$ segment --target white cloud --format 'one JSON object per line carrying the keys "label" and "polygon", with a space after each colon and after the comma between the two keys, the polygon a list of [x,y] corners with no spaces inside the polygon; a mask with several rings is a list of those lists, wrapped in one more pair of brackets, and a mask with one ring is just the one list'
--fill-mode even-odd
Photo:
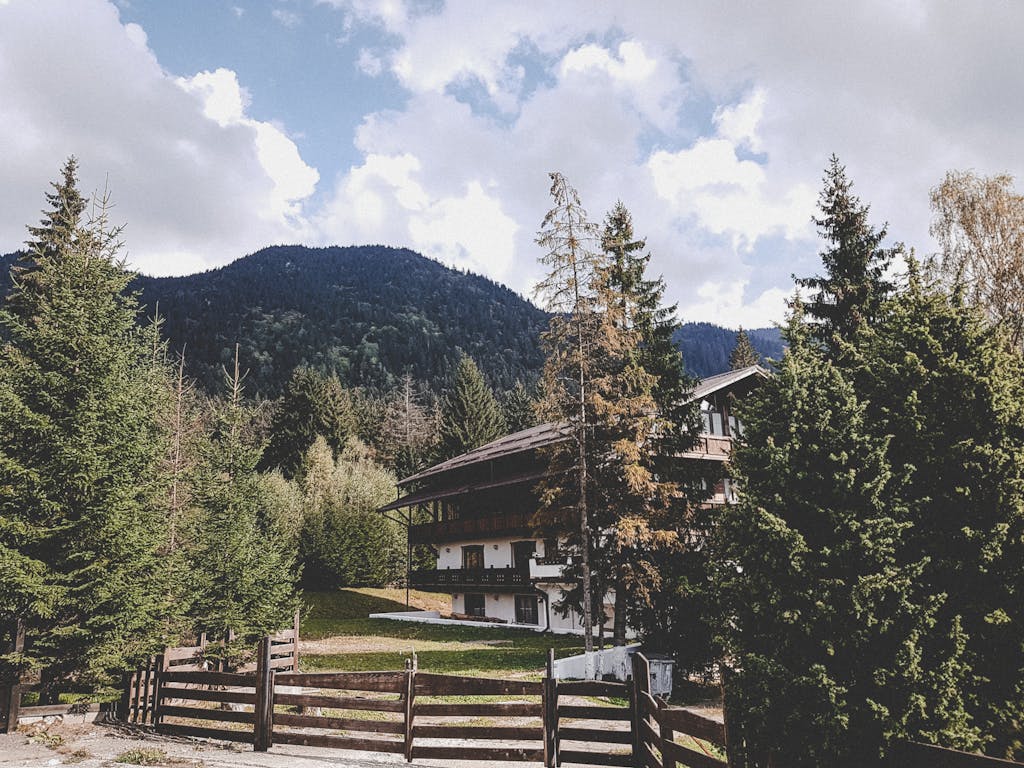
{"label": "white cloud", "polygon": [[381,58],[372,51],[366,48],[362,48],[359,53],[356,65],[359,70],[370,77],[377,77],[384,71],[384,63]]}
{"label": "white cloud", "polygon": [[302,21],[301,16],[295,12],[280,8],[276,8],[271,11],[272,17],[280,24],[288,28],[296,28]]}
{"label": "white cloud", "polygon": [[99,0],[21,0],[0,7],[0,97],[5,117],[0,123],[0,145],[5,147],[5,182],[0,189],[0,243],[12,248],[25,239],[24,225],[37,222],[47,182],[55,177],[64,158],[74,153],[80,160],[81,185],[87,192],[109,183],[115,205],[114,220],[127,222],[128,259],[136,267],[155,274],[178,273],[218,265],[272,242],[294,242],[310,236],[300,213],[303,201],[312,191],[318,174],[302,161],[293,142],[278,127],[247,117],[248,97],[231,70],[217,70],[181,80],[168,76],[147,46],[144,32],[135,24],[122,25],[115,7]]}

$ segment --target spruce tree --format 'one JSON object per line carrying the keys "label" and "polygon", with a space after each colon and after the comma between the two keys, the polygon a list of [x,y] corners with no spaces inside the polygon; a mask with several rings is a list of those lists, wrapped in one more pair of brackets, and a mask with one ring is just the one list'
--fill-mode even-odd
{"label": "spruce tree", "polygon": [[742,327],[740,327],[737,334],[735,345],[729,357],[730,368],[733,370],[741,370],[748,367],[760,364],[760,356],[753,347],[748,336]]}
{"label": "spruce tree", "polygon": [[[858,374],[871,410],[876,435],[888,435],[888,458],[899,474],[891,493],[905,509],[909,528],[903,539],[907,557],[927,557],[920,586],[939,604],[938,626],[961,626],[976,683],[965,687],[973,722],[981,730],[988,754],[1024,757],[1024,632],[1024,582],[1020,567],[1024,554],[1024,361],[1006,347],[1002,331],[987,324],[979,309],[967,306],[962,295],[935,289],[918,279],[912,262],[910,286],[888,305],[885,322],[876,325],[863,352],[863,365]],[[937,732],[933,737],[942,743],[956,742]]]}
{"label": "spruce tree", "polygon": [[253,443],[251,429],[252,411],[242,397],[242,383],[237,348],[233,373],[225,376],[227,396],[214,405],[214,428],[203,446],[193,493],[196,514],[192,515],[193,565],[197,629],[219,637],[232,629],[242,641],[269,634],[286,625],[295,608],[298,571],[293,542],[280,525],[265,497],[261,477],[257,470],[263,446]]}
{"label": "spruce tree", "polygon": [[876,231],[868,221],[869,208],[852,193],[852,184],[837,157],[833,154],[824,178],[824,187],[819,199],[820,217],[814,220],[828,245],[821,255],[825,276],[797,279],[797,284],[812,291],[806,310],[809,317],[818,322],[814,327],[814,336],[829,349],[834,359],[842,355],[844,346],[854,343],[857,336],[876,319],[882,302],[893,291],[893,286],[886,276],[887,269],[902,251],[902,245],[886,248],[881,247],[888,233],[885,225]]}
{"label": "spruce tree", "polygon": [[536,401],[527,388],[521,381],[517,381],[514,387],[505,393],[500,404],[507,431],[511,433],[516,432],[535,426],[537,422],[536,415]]}
{"label": "spruce tree", "polygon": [[137,323],[137,298],[126,290],[131,277],[120,258],[119,230],[110,227],[106,217],[107,199],[99,200],[95,218],[82,221],[83,202],[76,188],[74,159],[66,164],[42,224],[32,230],[28,267],[17,268],[11,300],[0,311],[0,321],[6,341],[0,347],[0,548],[4,609],[27,616],[33,637],[32,655],[43,667],[44,699],[53,699],[60,687],[73,677],[77,685],[108,686],[130,662],[150,652],[159,640],[159,589],[153,577],[165,523],[152,504],[161,442],[155,416],[159,400],[151,345]]}
{"label": "spruce tree", "polygon": [[798,305],[786,335],[789,347],[774,375],[740,407],[746,428],[744,440],[733,450],[732,465],[743,490],[740,502],[721,511],[712,558],[723,612],[720,623],[726,656],[737,667],[726,686],[727,708],[735,714],[731,734],[747,766],[873,765],[885,752],[890,739],[942,734],[940,742],[968,748],[978,744],[978,732],[966,723],[967,687],[970,679],[962,629],[956,622],[941,623],[937,601],[919,588],[929,558],[907,546],[911,535],[900,503],[892,498],[893,477],[887,436],[873,433],[868,404],[858,396],[851,379],[813,344]]}
{"label": "spruce tree", "polygon": [[279,402],[271,424],[270,439],[262,460],[262,467],[279,467],[286,477],[293,476],[300,464],[305,453],[318,435],[324,437],[335,454],[341,450],[349,436],[354,434],[356,428],[351,400],[336,377],[326,377],[309,368],[297,368],[293,373],[284,394]]}
{"label": "spruce tree", "polygon": [[[607,303],[616,309],[614,323],[620,327],[620,344],[605,382],[612,405],[596,423],[595,440],[599,446],[595,466],[606,502],[603,506],[604,550],[599,558],[608,581],[614,585],[616,602],[613,642],[624,645],[627,618],[662,647],[673,647],[676,639],[664,636],[665,611],[671,609],[661,597],[671,592],[664,580],[666,560],[681,555],[682,535],[690,531],[691,512],[702,500],[692,463],[678,460],[681,453],[692,448],[699,430],[699,408],[688,396],[694,382],[684,373],[682,356],[672,337],[678,326],[674,306],[663,306],[664,280],[646,277],[650,256],[644,252],[646,242],[635,238],[630,212],[619,201],[606,218],[601,244],[610,262],[604,279]],[[694,624],[707,618],[689,615]]]}
{"label": "spruce tree", "polygon": [[474,361],[466,355],[462,355],[457,366],[453,383],[442,402],[437,459],[442,460],[456,456],[492,441],[506,432],[504,417],[492,391],[488,386]]}

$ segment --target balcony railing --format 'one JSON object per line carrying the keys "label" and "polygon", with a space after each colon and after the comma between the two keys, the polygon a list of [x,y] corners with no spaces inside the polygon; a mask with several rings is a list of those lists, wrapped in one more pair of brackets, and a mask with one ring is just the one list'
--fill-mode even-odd
{"label": "balcony railing", "polygon": [[511,568],[488,568],[486,569],[439,569],[414,571],[411,575],[411,582],[414,587],[430,590],[450,591],[472,589],[498,589],[520,588],[529,585],[529,575],[526,570]]}
{"label": "balcony railing", "polygon": [[529,514],[519,512],[485,517],[451,520],[414,525],[410,527],[409,535],[412,544],[424,544],[455,541],[485,537],[492,537],[510,535],[530,535]]}

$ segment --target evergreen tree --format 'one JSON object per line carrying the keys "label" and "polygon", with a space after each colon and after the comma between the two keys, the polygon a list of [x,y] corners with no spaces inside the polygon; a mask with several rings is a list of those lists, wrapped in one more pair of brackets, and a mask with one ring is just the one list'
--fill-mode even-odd
{"label": "evergreen tree", "polygon": [[635,239],[631,215],[620,201],[607,216],[601,242],[610,264],[605,276],[607,303],[617,310],[609,314],[617,328],[620,346],[611,365],[611,376],[604,378],[609,404],[598,420],[594,438],[599,447],[595,465],[605,502],[602,506],[604,551],[599,558],[608,581],[614,585],[616,606],[613,642],[624,645],[627,616],[651,638],[671,648],[661,629],[666,621],[652,614],[668,607],[660,598],[667,590],[663,578],[667,558],[680,555],[681,537],[690,527],[690,510],[703,500],[695,482],[692,463],[680,461],[678,457],[693,446],[699,430],[699,409],[689,396],[693,382],[684,374],[682,357],[672,338],[678,327],[674,306],[663,306],[664,280],[646,278],[650,255],[644,253],[645,241]]}
{"label": "evergreen tree", "polygon": [[886,271],[895,258],[902,253],[902,245],[883,249],[882,244],[887,234],[886,225],[876,231],[868,222],[868,209],[852,192],[852,185],[837,157],[833,154],[824,179],[824,187],[819,199],[820,218],[815,219],[820,234],[829,245],[821,254],[825,275],[797,280],[797,284],[814,292],[807,306],[807,314],[819,323],[815,327],[815,337],[829,348],[834,358],[842,354],[843,345],[853,343],[856,337],[877,318],[880,306],[894,288],[886,277]]}
{"label": "evergreen tree", "polygon": [[279,467],[287,478],[294,475],[305,453],[318,435],[323,436],[335,454],[340,451],[348,438],[356,429],[351,400],[336,377],[325,377],[310,368],[296,368],[278,405],[271,425],[270,440],[262,460],[263,467]]}
{"label": "evergreen tree", "polygon": [[786,336],[790,345],[775,375],[747,400],[741,411],[746,426],[745,439],[734,449],[732,463],[744,491],[740,502],[721,511],[713,556],[723,612],[721,623],[726,656],[737,666],[726,688],[728,709],[736,715],[731,741],[746,752],[744,765],[855,766],[874,764],[884,752],[889,739],[928,736],[947,744],[969,748],[978,744],[978,732],[966,723],[966,691],[970,678],[959,623],[939,621],[939,601],[920,592],[920,582],[929,558],[906,547],[910,533],[901,505],[893,500],[888,437],[873,433],[868,409],[845,374],[811,342],[798,305]]}
{"label": "evergreen tree", "polygon": [[43,668],[44,699],[52,700],[60,686],[73,678],[77,685],[107,686],[134,660],[150,652],[159,641],[159,586],[153,578],[165,524],[154,508],[156,469],[161,442],[154,414],[159,404],[151,346],[137,324],[138,302],[126,289],[131,278],[120,259],[119,231],[107,225],[107,199],[99,200],[96,218],[82,222],[83,201],[76,188],[74,159],[67,161],[42,224],[32,230],[28,267],[18,267],[11,299],[0,311],[4,341],[0,349],[0,564],[3,568],[0,611],[24,615],[34,638],[31,654]]}
{"label": "evergreen tree", "polygon": [[475,363],[470,357],[463,355],[459,361],[452,386],[442,401],[440,421],[439,443],[437,447],[437,459],[442,460],[456,456],[492,441],[505,433],[505,422],[499,405]]}
{"label": "evergreen tree", "polygon": [[506,392],[502,399],[500,404],[506,428],[509,433],[517,432],[537,425],[536,412],[536,401],[527,388],[521,381],[517,381],[514,387]]}
{"label": "evergreen tree", "polygon": [[742,327],[740,327],[736,337],[736,342],[729,359],[730,367],[733,370],[741,370],[748,367],[760,364],[760,357],[752,345],[748,336]]}
{"label": "evergreen tree", "polygon": [[[926,557],[921,583],[930,598],[940,603],[939,627],[958,623],[962,628],[972,671],[978,682],[964,687],[974,724],[980,727],[989,753],[1024,757],[1024,632],[1024,582],[1020,567],[1024,549],[1024,362],[1007,348],[1000,329],[987,325],[979,310],[967,306],[961,294],[949,294],[925,285],[912,268],[910,286],[887,306],[885,322],[877,324],[864,347],[862,368],[858,372],[877,435],[889,435],[888,459],[899,474],[891,489],[895,500],[906,509],[905,557]],[[955,741],[938,732],[933,737],[947,744]]]}
{"label": "evergreen tree", "polygon": [[262,479],[257,470],[263,448],[252,444],[249,430],[252,414],[242,398],[242,377],[236,357],[233,373],[226,377],[228,396],[215,406],[215,428],[203,447],[193,495],[197,512],[191,537],[197,544],[194,549],[193,571],[195,575],[196,621],[199,629],[213,636],[222,636],[231,629],[244,641],[273,632],[286,624],[296,605],[296,553],[286,531],[282,531],[265,496]]}

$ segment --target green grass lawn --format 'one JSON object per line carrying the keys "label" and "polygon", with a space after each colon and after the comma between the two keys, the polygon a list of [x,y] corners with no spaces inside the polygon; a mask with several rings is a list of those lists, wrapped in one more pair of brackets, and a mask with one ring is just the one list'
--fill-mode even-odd
{"label": "green grass lawn", "polygon": [[[417,653],[419,668],[427,672],[492,676],[541,677],[548,649],[552,647],[559,658],[581,652],[582,640],[578,637],[499,628],[435,625],[367,618],[368,613],[405,610],[404,593],[398,595],[396,591],[343,589],[330,592],[306,592],[307,609],[303,618],[301,634],[303,641],[313,641],[314,650],[305,652],[300,659],[303,671],[356,671],[401,669],[412,650]],[[435,595],[413,592],[412,608],[433,608],[439,603]]]}

